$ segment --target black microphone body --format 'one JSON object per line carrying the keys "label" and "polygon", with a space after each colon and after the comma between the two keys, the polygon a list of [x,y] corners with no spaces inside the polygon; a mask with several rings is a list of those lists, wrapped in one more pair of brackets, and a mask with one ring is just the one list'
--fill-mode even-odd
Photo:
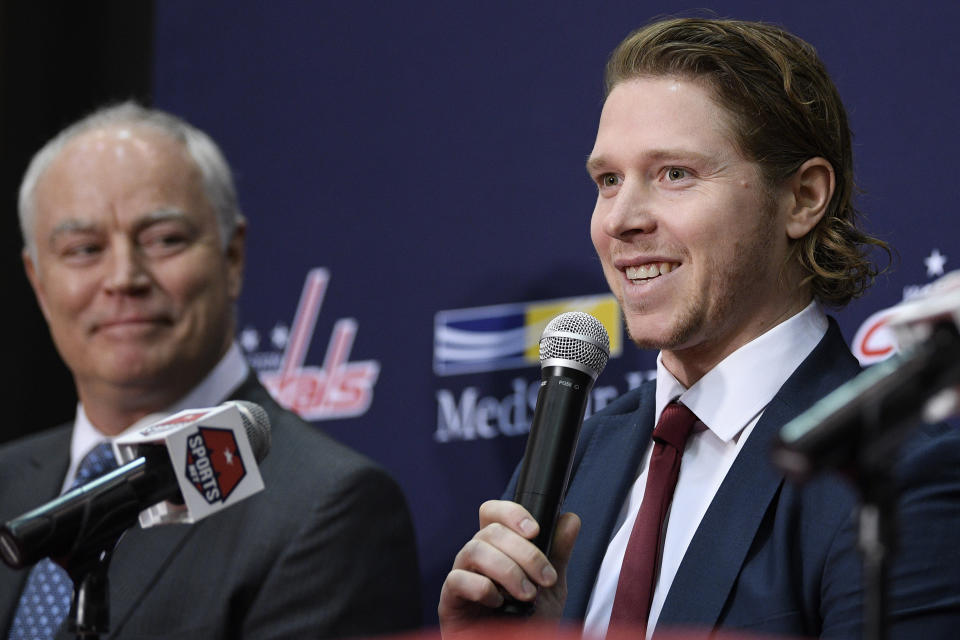
{"label": "black microphone body", "polygon": [[91,482],[73,489],[54,500],[8,522],[0,530],[0,551],[6,564],[13,568],[18,569],[31,565],[45,557],[62,558],[71,556],[79,543],[90,549],[114,540],[125,530],[135,524],[141,511],[161,501],[182,502],[182,496],[166,449],[161,446],[142,446],[141,457]]}
{"label": "black microphone body", "polygon": [[583,371],[561,366],[548,366],[541,370],[541,385],[513,500],[525,507],[539,524],[540,531],[533,542],[549,557],[555,525],[566,489],[593,379]]}
{"label": "black microphone body", "polygon": [[[544,331],[540,341],[541,383],[526,448],[519,473],[513,500],[527,509],[539,525],[539,533],[533,540],[534,544],[549,557],[558,515],[566,490],[590,392],[596,378],[607,363],[610,350],[609,337],[602,323],[591,315],[580,312],[567,312],[551,320]],[[507,596],[500,612],[509,615],[530,615],[535,607],[531,602],[519,602]]]}

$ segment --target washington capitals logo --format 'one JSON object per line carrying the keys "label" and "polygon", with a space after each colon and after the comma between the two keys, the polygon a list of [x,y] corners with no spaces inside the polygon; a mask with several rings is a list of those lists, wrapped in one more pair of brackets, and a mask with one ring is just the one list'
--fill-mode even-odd
{"label": "washington capitals logo", "polygon": [[380,370],[380,363],[374,360],[350,361],[350,355],[358,329],[358,322],[350,317],[336,320],[322,365],[318,367],[305,364],[306,355],[313,338],[316,323],[330,280],[329,270],[317,267],[308,273],[292,326],[289,330],[276,327],[273,333],[274,344],[285,346],[279,361],[269,366],[258,364],[255,350],[260,340],[252,329],[241,333],[241,341],[262,382],[280,404],[308,420],[325,420],[363,415],[371,405],[374,389]]}
{"label": "washington capitals logo", "polygon": [[197,433],[187,438],[187,450],[186,467],[187,477],[208,503],[225,502],[247,473],[232,430],[208,427],[199,427]]}

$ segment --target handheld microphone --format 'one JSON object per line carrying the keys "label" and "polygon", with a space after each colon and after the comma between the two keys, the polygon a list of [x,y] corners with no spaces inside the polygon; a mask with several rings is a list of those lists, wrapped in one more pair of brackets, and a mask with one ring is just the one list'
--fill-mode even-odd
{"label": "handheld microphone", "polygon": [[[541,368],[541,383],[513,501],[525,507],[539,524],[540,530],[533,543],[549,556],[560,506],[566,491],[581,426],[583,421],[590,390],[609,359],[609,337],[602,323],[591,315],[580,312],[568,312],[555,317],[544,330],[539,345]],[[508,613],[528,613],[532,610],[528,604],[509,602],[503,609]]]}
{"label": "handheld microphone", "polygon": [[960,334],[957,329],[960,316],[960,272],[953,272],[933,283],[926,295],[900,304],[892,309],[887,321],[903,351],[897,355],[871,367],[823,398],[782,428],[772,453],[774,463],[793,479],[804,480],[819,469],[846,469],[858,462],[871,462],[874,457],[881,460],[897,447],[908,428],[921,421],[934,422],[944,419],[956,412],[960,404],[957,387],[960,383]]}
{"label": "handheld microphone", "polygon": [[69,557],[79,546],[90,547],[114,540],[140,518],[142,526],[171,522],[194,522],[262,490],[263,484],[257,465],[268,453],[270,446],[270,422],[263,408],[251,402],[231,401],[214,408],[183,411],[114,441],[114,452],[122,466],[0,526],[0,554],[8,566],[18,569],[31,565],[45,557]]}

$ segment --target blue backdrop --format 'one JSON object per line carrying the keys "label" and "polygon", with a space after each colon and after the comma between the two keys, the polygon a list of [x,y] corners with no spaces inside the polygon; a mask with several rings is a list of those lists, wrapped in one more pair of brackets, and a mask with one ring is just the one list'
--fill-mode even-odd
{"label": "blue backdrop", "polygon": [[[619,351],[599,380],[592,399],[596,408],[640,381],[653,365],[653,355],[622,344],[619,325],[587,233],[595,192],[584,170],[602,103],[601,73],[607,55],[628,32],[666,10],[686,7],[648,2],[262,2],[165,0],[156,6],[155,104],[184,116],[219,140],[237,174],[240,199],[250,226],[248,268],[240,309],[241,342],[254,365],[283,401],[392,471],[407,492],[418,528],[427,621],[434,621],[438,589],[457,549],[474,532],[479,502],[499,495],[524,446],[539,368],[529,351],[546,319],[571,305],[589,308],[607,320]],[[816,46],[846,101],[854,134],[857,177],[869,229],[897,246],[898,266],[865,297],[837,315],[846,336],[866,363],[890,354],[879,312],[911,295],[959,262],[954,215],[960,133],[954,123],[960,100],[960,3],[831,2],[774,3],[729,0],[710,4],[716,15],[779,22]]]}

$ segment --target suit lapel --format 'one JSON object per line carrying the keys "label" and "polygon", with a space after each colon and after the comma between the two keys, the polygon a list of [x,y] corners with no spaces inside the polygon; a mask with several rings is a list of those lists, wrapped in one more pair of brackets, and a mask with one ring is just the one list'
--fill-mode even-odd
{"label": "suit lapel", "polygon": [[850,353],[835,322],[831,319],[827,335],[788,380],[764,411],[763,415],[721,485],[688,547],[669,592],[658,622],[665,627],[675,625],[713,627],[719,621],[724,605],[739,575],[764,516],[782,485],[784,477],[770,462],[770,449],[782,426],[859,371],[859,366]]}
{"label": "suit lapel", "polygon": [[768,461],[770,447],[782,424],[792,417],[788,407],[775,399],[768,407],[725,478],[699,526],[683,558],[659,618],[658,625],[690,625],[710,628],[718,621],[724,603],[739,573],[765,513],[783,481],[783,476]]}
{"label": "suit lapel", "polygon": [[582,519],[582,525],[567,572],[569,590],[564,613],[565,617],[579,619],[584,617],[594,583],[627,493],[634,480],[653,429],[655,384],[649,383],[639,389],[639,408],[628,413],[597,417],[589,432],[587,440],[580,445],[582,453],[573,474],[573,478],[562,510],[575,512]]}
{"label": "suit lapel", "polygon": [[34,452],[20,464],[11,469],[11,477],[17,477],[16,488],[11,493],[11,507],[15,512],[14,517],[39,506],[55,498],[60,494],[69,461],[68,455],[45,455],[38,452]]}
{"label": "suit lapel", "polygon": [[[0,461],[0,504],[4,504],[4,511],[0,518],[5,522],[50,501],[59,494],[69,463],[69,449],[70,427],[66,426],[42,435],[36,440],[24,445],[15,445],[5,451]],[[7,629],[19,601],[19,596],[31,568],[15,571],[3,565],[0,570],[3,574],[0,578],[0,634]]]}
{"label": "suit lapel", "polygon": [[190,525],[163,525],[144,530],[137,525],[126,532],[118,544],[110,565],[111,621],[111,633],[121,628],[127,619],[146,596],[151,586],[157,581],[180,549],[204,522]]}

